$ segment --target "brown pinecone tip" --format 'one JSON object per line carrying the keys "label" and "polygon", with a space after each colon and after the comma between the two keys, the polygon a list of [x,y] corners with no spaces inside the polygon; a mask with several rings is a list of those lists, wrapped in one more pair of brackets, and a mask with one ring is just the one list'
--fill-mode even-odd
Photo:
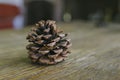
{"label": "brown pinecone tip", "polygon": [[71,45],[70,41],[71,40],[67,38],[67,35],[69,34],[64,34],[63,31],[58,30],[58,28],[56,26],[55,21],[49,20],[46,21],[42,20],[38,22],[35,27],[33,27],[26,38],[26,39],[31,43],[27,45],[26,48],[28,50],[29,58],[30,58],[32,62],[36,63],[45,64],[55,64],[64,60],[70,52],[68,49]]}

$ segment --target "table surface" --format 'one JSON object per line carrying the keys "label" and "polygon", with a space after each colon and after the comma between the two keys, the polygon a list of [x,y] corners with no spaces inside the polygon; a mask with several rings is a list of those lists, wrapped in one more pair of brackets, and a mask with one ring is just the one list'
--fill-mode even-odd
{"label": "table surface", "polygon": [[71,49],[71,53],[64,62],[60,63],[56,65],[44,66],[46,65],[36,65],[31,63],[27,56],[28,56],[27,51],[25,47],[28,43],[26,40],[26,36],[30,29],[31,28],[26,28],[22,30],[17,31],[13,30],[6,30],[0,31],[0,80],[120,80],[120,30],[119,25],[115,26],[117,25],[112,24],[106,27],[98,28],[93,27],[93,24],[91,23],[80,22],[78,21],[79,22],[65,23],[58,24],[64,32],[69,32],[71,36],[69,36],[72,40],[73,47],[72,45]]}

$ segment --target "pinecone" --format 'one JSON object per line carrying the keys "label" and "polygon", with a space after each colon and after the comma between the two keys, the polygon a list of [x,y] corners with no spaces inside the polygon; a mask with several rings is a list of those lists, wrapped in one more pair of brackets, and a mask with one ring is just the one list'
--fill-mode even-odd
{"label": "pinecone", "polygon": [[67,35],[69,34],[64,34],[63,31],[58,30],[58,28],[56,26],[55,21],[49,20],[46,21],[42,20],[38,22],[35,27],[34,26],[28,34],[27,38],[26,38],[30,43],[30,44],[26,46],[27,50],[28,50],[29,58],[30,58],[32,62],[42,64],[55,64],[64,60],[70,52],[68,49],[71,45],[70,41],[71,40],[67,38]]}

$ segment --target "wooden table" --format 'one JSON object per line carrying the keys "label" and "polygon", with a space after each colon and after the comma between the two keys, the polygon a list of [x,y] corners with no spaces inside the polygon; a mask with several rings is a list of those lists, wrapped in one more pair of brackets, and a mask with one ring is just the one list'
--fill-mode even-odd
{"label": "wooden table", "polygon": [[112,24],[105,28],[96,28],[92,26],[94,25],[90,23],[78,22],[72,22],[74,23],[70,23],[62,24],[64,23],[58,24],[65,32],[69,32],[71,36],[69,36],[72,40],[73,45],[71,49],[72,52],[67,59],[63,62],[56,65],[47,66],[39,65],[32,64],[28,58],[27,57],[27,52],[25,48],[25,47],[28,43],[25,38],[27,34],[30,29],[29,28],[25,28],[25,29],[19,31],[9,30],[0,31],[0,80],[120,80],[120,29],[120,25],[116,25],[119,27],[114,27],[117,26]]}

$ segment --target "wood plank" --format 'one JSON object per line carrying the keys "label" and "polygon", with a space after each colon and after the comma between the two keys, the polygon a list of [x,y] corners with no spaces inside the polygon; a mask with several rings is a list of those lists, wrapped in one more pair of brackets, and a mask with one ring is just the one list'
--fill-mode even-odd
{"label": "wood plank", "polygon": [[27,52],[25,48],[25,47],[28,43],[25,39],[27,34],[30,29],[29,28],[25,28],[25,29],[19,31],[9,30],[0,31],[0,38],[1,36],[0,43],[0,80],[120,80],[120,31],[120,27],[114,27],[119,25],[116,25],[112,24],[105,28],[96,28],[92,26],[94,25],[90,23],[78,22],[74,22],[72,23],[62,23],[57,26],[60,26],[66,32],[70,32],[70,36],[69,36],[72,40],[73,45],[71,48],[72,52],[67,59],[63,62],[56,65],[44,66],[46,65],[38,65],[32,64],[28,58],[27,57]]}

